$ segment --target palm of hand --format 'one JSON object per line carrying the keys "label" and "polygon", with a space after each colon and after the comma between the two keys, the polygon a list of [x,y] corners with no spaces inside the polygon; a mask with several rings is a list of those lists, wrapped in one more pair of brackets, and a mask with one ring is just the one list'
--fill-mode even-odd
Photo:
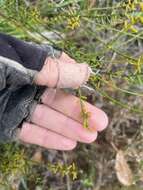
{"label": "palm of hand", "polygon": [[[91,130],[83,128],[82,123],[81,112],[81,108],[79,98],[76,97],[70,94],[68,94],[59,89],[58,90],[49,88],[48,87],[41,97],[41,104],[37,104],[35,109],[31,118],[31,123],[25,122],[22,124],[22,128],[19,135],[19,139],[27,143],[37,144],[46,148],[52,149],[63,150],[70,150],[76,147],[77,142],[90,143],[94,141],[97,137],[98,131],[102,131],[106,127],[108,123],[108,119],[105,113],[101,110],[90,104],[86,102],[85,105],[86,108],[91,114],[89,118],[89,127]],[[60,58],[61,62],[71,63],[75,64],[76,62],[67,55],[64,52]],[[43,78],[42,81],[43,83]]]}

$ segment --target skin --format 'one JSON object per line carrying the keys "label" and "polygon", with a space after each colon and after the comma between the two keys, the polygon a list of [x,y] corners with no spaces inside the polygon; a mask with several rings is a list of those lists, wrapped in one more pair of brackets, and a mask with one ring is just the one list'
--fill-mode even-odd
{"label": "skin", "polygon": [[[41,103],[37,105],[31,117],[31,123],[25,122],[22,124],[22,128],[19,135],[19,140],[26,143],[35,144],[44,147],[48,149],[65,150],[71,150],[75,148],[78,142],[87,143],[91,143],[95,141],[99,132],[103,130],[107,127],[108,123],[108,118],[106,114],[100,109],[92,105],[85,101],[85,106],[87,110],[91,113],[89,119],[89,129],[83,128],[81,114],[81,108],[79,98],[76,97],[70,94],[65,93],[61,89],[47,88],[41,97]],[[54,84],[54,80],[52,80],[56,78],[54,71],[50,80],[46,72],[48,72],[47,65],[45,64],[42,69],[35,78],[35,83],[39,85],[46,85],[50,84]],[[76,61],[68,56],[68,55],[62,52],[62,56],[58,60],[64,63],[69,63],[76,64]]]}

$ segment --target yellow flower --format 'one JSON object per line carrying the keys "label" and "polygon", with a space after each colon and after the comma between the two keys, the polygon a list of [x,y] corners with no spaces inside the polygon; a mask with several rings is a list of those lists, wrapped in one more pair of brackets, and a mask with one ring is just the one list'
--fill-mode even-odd
{"label": "yellow flower", "polygon": [[68,28],[72,29],[73,30],[80,26],[80,20],[79,16],[75,16],[77,17],[72,17],[68,19]]}
{"label": "yellow flower", "polygon": [[131,5],[132,4],[131,1],[132,0],[128,0],[128,4]]}
{"label": "yellow flower", "polygon": [[131,10],[136,10],[136,8],[135,3],[132,3],[131,6]]}
{"label": "yellow flower", "polygon": [[133,25],[128,28],[134,33],[137,33],[138,31]]}
{"label": "yellow flower", "polygon": [[139,5],[142,12],[143,10],[143,2],[140,2]]}
{"label": "yellow flower", "polygon": [[136,22],[135,17],[131,16],[130,19],[131,24],[134,25]]}
{"label": "yellow flower", "polygon": [[141,23],[143,24],[143,16],[142,16],[140,17],[139,18]]}
{"label": "yellow flower", "polygon": [[127,29],[128,29],[128,27],[129,25],[127,20],[125,20],[124,24],[124,28]]}

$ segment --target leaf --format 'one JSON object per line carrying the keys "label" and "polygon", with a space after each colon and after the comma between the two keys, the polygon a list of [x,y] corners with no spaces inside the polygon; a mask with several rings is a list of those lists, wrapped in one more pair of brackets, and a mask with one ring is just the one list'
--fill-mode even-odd
{"label": "leaf", "polygon": [[123,151],[119,150],[117,153],[116,157],[115,166],[116,174],[118,179],[120,183],[126,186],[129,186],[133,184],[133,175],[131,170],[125,158],[124,153]]}

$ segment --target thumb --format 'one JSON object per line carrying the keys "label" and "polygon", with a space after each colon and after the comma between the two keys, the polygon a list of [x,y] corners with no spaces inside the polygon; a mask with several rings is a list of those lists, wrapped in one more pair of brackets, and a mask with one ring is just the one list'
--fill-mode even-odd
{"label": "thumb", "polygon": [[74,88],[74,89],[79,87],[83,84],[86,83],[89,78],[92,71],[88,64],[82,63],[84,64],[74,63],[76,64],[68,63],[64,62],[57,59],[47,58],[46,63],[43,67],[41,71],[36,75],[35,80],[34,80],[36,84],[41,85],[45,85],[49,87],[66,88]]}
{"label": "thumb", "polygon": [[85,64],[77,64],[79,63],[73,64],[68,64],[60,62],[59,63],[59,79],[57,83],[57,88],[77,88],[79,87],[88,81],[90,74],[90,69],[88,65],[84,63]]}

